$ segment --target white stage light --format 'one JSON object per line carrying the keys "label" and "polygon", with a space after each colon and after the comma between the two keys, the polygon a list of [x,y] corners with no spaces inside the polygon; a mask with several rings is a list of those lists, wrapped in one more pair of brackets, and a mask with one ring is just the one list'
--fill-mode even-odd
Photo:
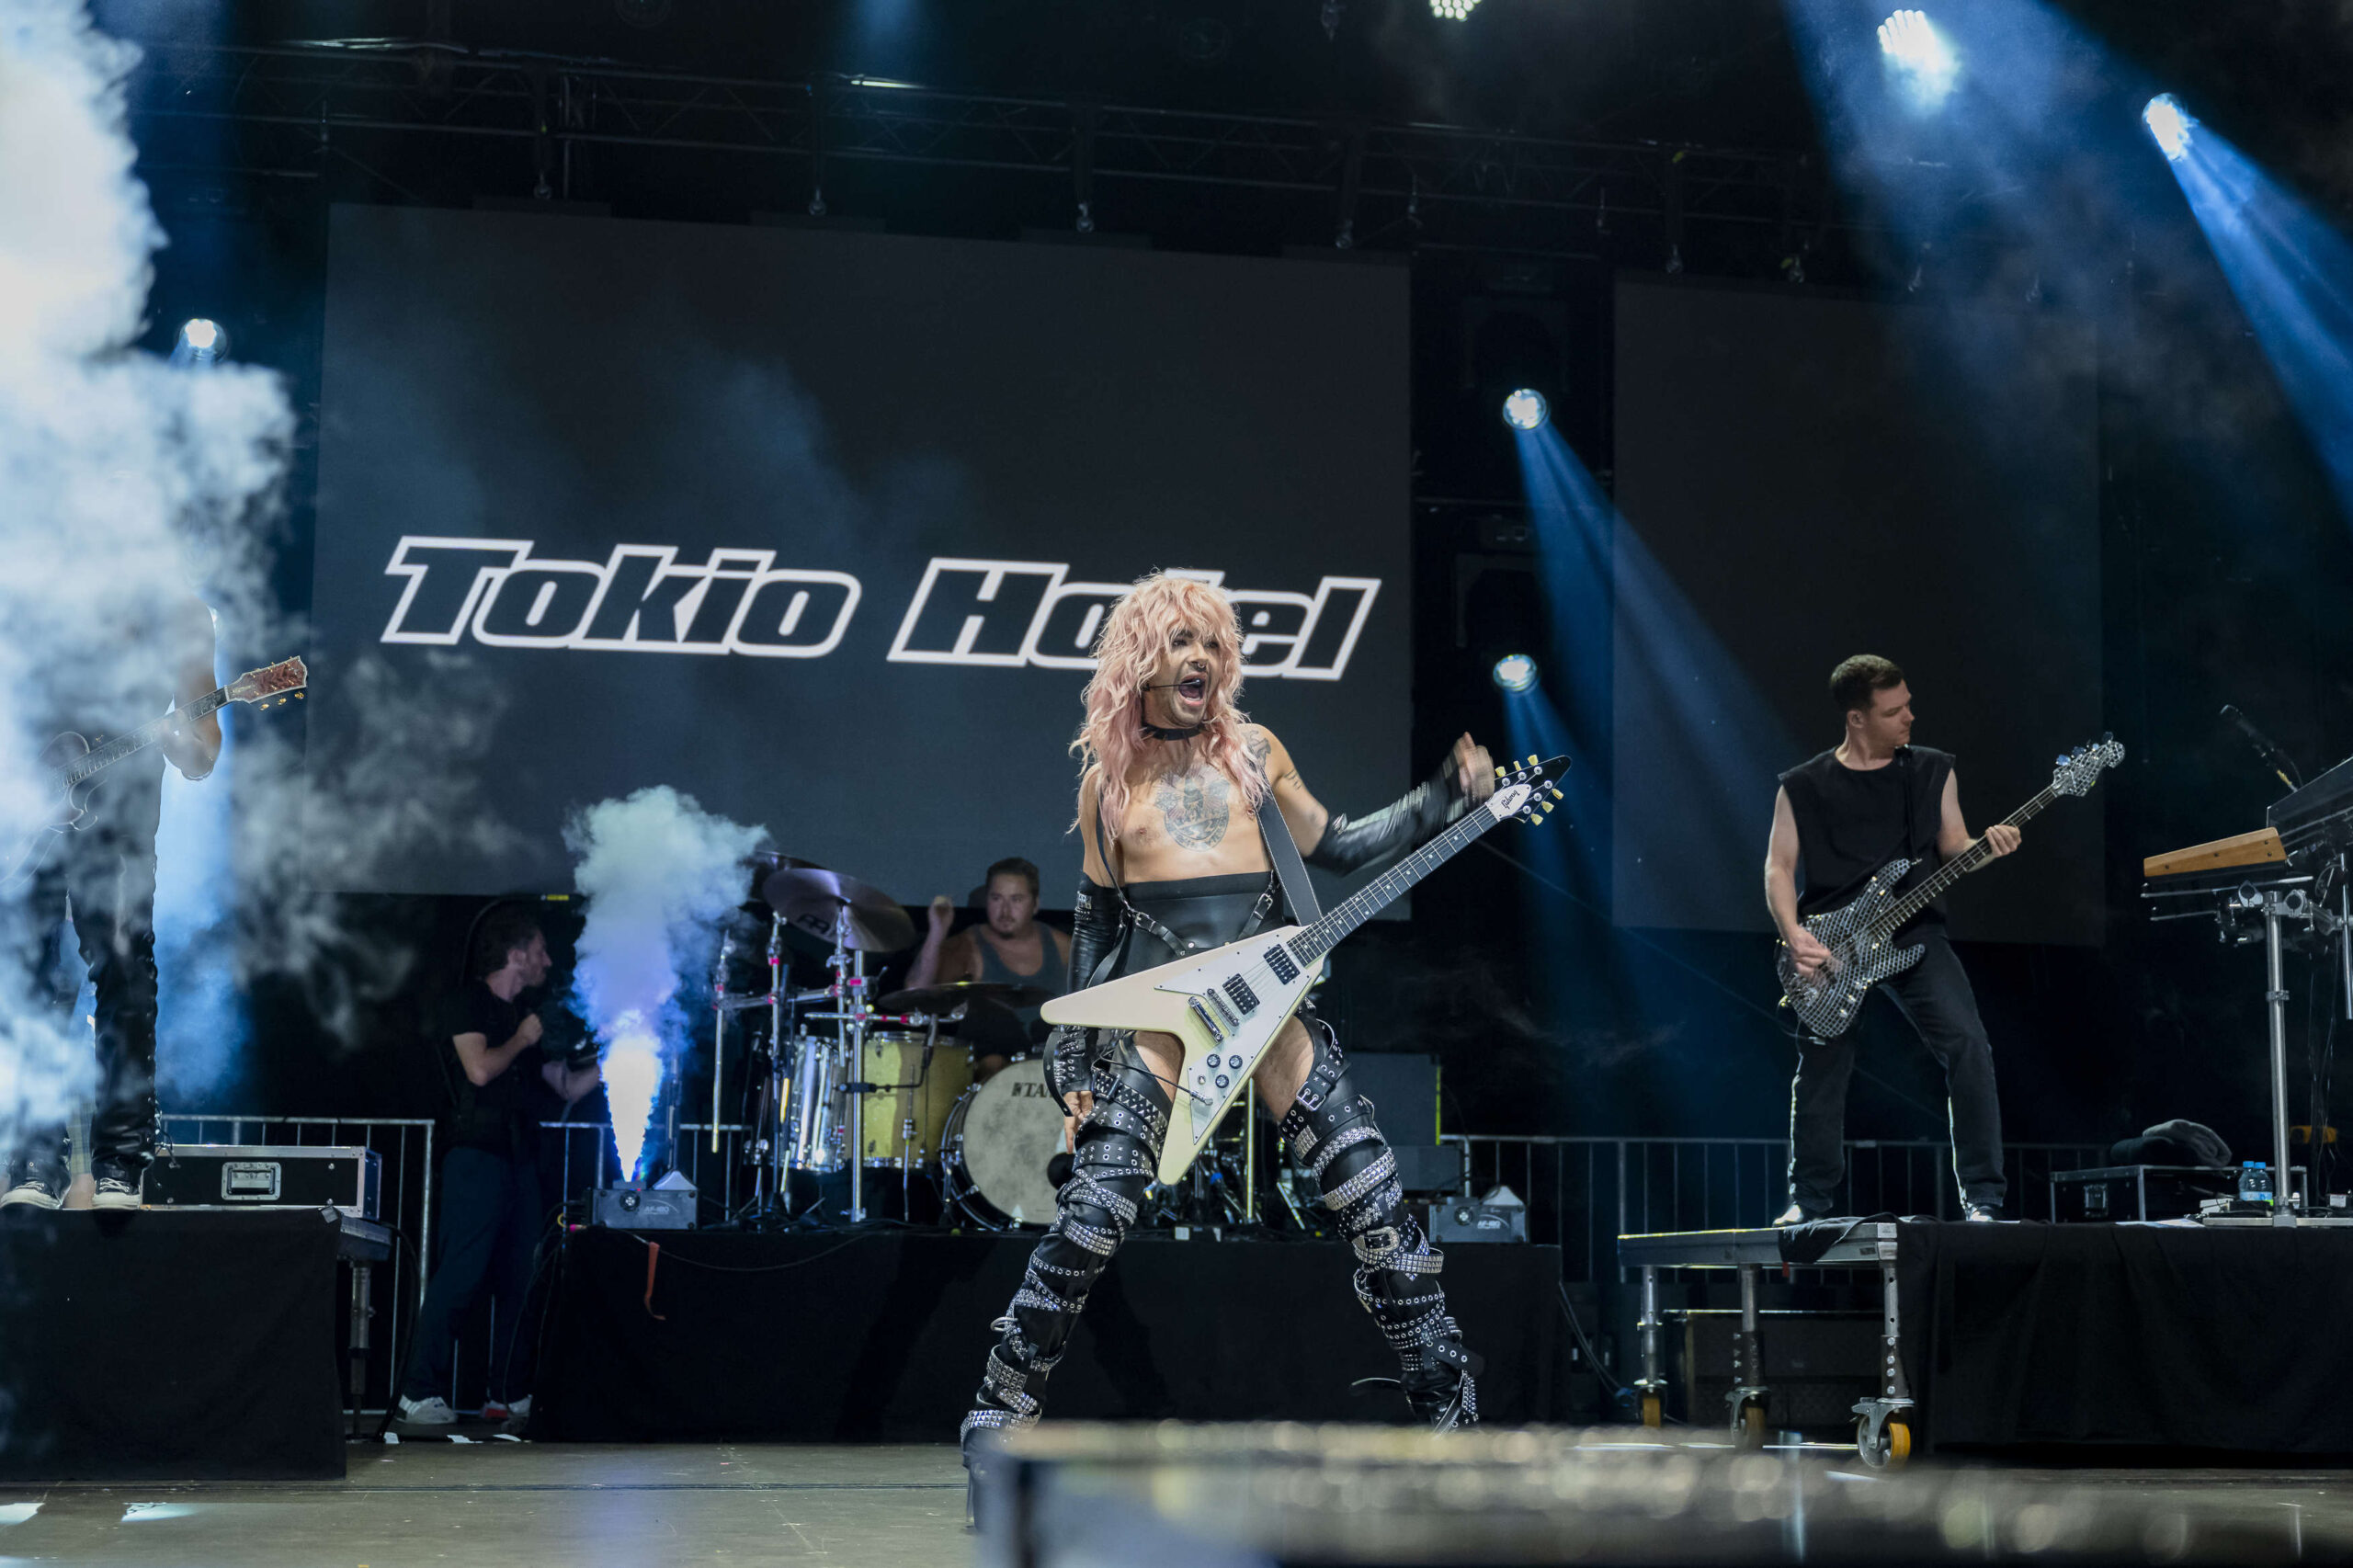
{"label": "white stage light", "polygon": [[1524,654],[1516,653],[1506,655],[1496,662],[1493,670],[1493,676],[1497,686],[1506,692],[1518,693],[1531,689],[1538,681],[1538,667],[1532,658]]}
{"label": "white stage light", "polygon": [[2171,94],[2162,94],[2151,100],[2143,109],[2143,119],[2167,161],[2178,161],[2185,156],[2190,144],[2192,130],[2198,122],[2185,111]]}
{"label": "white stage light", "polygon": [[1543,426],[1549,419],[1549,405],[1542,394],[1531,389],[1522,388],[1510,392],[1503,402],[1502,417],[1506,424],[1516,430],[1532,431]]}
{"label": "white stage light", "polygon": [[1464,20],[1480,0],[1430,0],[1432,13],[1442,19]]}
{"label": "white stage light", "polygon": [[1880,44],[1890,63],[1908,78],[1915,95],[1925,107],[1933,107],[1949,94],[1959,71],[1959,59],[1923,11],[1906,9],[1894,12],[1877,28]]}
{"label": "white stage light", "polygon": [[214,322],[206,318],[192,318],[182,324],[169,358],[174,365],[210,365],[225,357],[227,350],[227,334]]}

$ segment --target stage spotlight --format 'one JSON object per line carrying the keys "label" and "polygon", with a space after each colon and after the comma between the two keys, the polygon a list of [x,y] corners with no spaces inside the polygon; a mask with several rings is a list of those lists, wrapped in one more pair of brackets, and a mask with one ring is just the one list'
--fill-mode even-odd
{"label": "stage spotlight", "polygon": [[1493,670],[1493,677],[1498,687],[1509,693],[1525,692],[1534,687],[1538,679],[1538,668],[1534,660],[1526,654],[1513,653],[1497,660]]}
{"label": "stage spotlight", "polygon": [[227,352],[227,334],[214,322],[206,318],[191,318],[180,329],[169,359],[176,365],[210,365],[225,357]]}
{"label": "stage spotlight", "polygon": [[1549,420],[1549,405],[1542,394],[1531,389],[1522,388],[1511,392],[1503,402],[1501,413],[1505,423],[1516,430],[1532,431],[1543,426]]}
{"label": "stage spotlight", "polygon": [[1464,20],[1480,0],[1430,0],[1431,8],[1434,15],[1443,19]]}
{"label": "stage spotlight", "polygon": [[2192,129],[2199,123],[2183,110],[2172,94],[2162,94],[2148,102],[2142,118],[2168,162],[2177,162],[2185,156],[2190,144]]}
{"label": "stage spotlight", "polygon": [[1921,10],[1894,11],[1878,28],[1879,42],[1891,65],[1908,77],[1915,93],[1924,107],[1934,107],[1950,93],[1960,63],[1944,39]]}

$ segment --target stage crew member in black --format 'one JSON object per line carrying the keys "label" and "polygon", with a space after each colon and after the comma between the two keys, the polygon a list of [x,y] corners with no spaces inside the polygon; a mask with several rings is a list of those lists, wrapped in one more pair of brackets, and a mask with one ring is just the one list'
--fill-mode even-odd
{"label": "stage crew member in black", "polygon": [[539,1121],[585,1096],[601,1080],[596,1064],[574,1066],[541,1054],[542,1021],[523,998],[544,983],[551,966],[543,934],[526,910],[502,904],[483,917],[470,958],[478,977],[447,1000],[440,1033],[454,1056],[460,1077],[440,1173],[439,1256],[414,1327],[399,1404],[400,1419],[418,1425],[446,1425],[457,1419],[448,1401],[454,1326],[487,1285],[496,1300],[496,1324],[489,1361],[489,1417],[528,1416],[533,1368],[533,1338],[523,1321],[535,1250],[545,1216],[538,1178]]}
{"label": "stage crew member in black", "polygon": [[[51,1004],[58,1025],[69,1028],[84,972],[93,984],[97,1082],[89,1148],[97,1209],[137,1208],[154,1144],[156,1105],[154,1087],[158,990],[153,926],[157,835],[165,762],[194,782],[209,776],[222,749],[218,720],[211,715],[173,722],[157,749],[135,753],[99,774],[82,824],[40,846],[46,858],[13,907],[0,909],[16,960],[27,965],[28,993]],[[52,649],[37,698],[51,732],[74,732],[96,747],[215,688],[215,639],[210,611],[191,596],[131,613],[116,644],[81,652]],[[60,1120],[30,1126],[9,1159],[0,1206],[59,1207],[67,1189],[66,1131]],[[60,929],[70,920],[82,960],[79,972],[52,961]]]}
{"label": "stage crew member in black", "polygon": [[[1900,856],[1914,862],[1904,885],[1915,883],[1974,843],[1961,812],[1952,756],[1909,743],[1915,721],[1904,672],[1885,658],[1858,654],[1835,668],[1829,688],[1845,719],[1842,743],[1781,775],[1765,869],[1768,908],[1801,971],[1812,975],[1831,955],[1800,918],[1840,904],[1881,866]],[[1927,949],[1919,962],[1881,984],[1945,1072],[1956,1174],[1965,1215],[1970,1220],[1997,1220],[2006,1193],[1997,1096],[1991,1051],[1966,975],[1946,936],[1941,903],[1927,907],[1896,939]],[[1845,1102],[1857,1044],[1853,1030],[1826,1040],[1800,1026],[1791,1103],[1790,1205],[1776,1223],[1794,1223],[1827,1215],[1842,1175]],[[1984,837],[1994,856],[2009,855],[2020,843],[2017,828],[1995,824]]]}
{"label": "stage crew member in black", "polygon": [[[1493,790],[1494,765],[1465,734],[1436,776],[1388,808],[1359,820],[1328,813],[1307,790],[1283,744],[1238,710],[1242,642],[1233,607],[1220,590],[1194,581],[1156,574],[1142,580],[1110,614],[1099,640],[1077,750],[1084,762],[1077,818],[1086,870],[1076,899],[1069,988],[1075,991],[1284,924],[1279,887],[1256,808],[1270,790],[1282,824],[1311,863],[1346,871],[1411,850]],[[1132,1224],[1155,1172],[1182,1056],[1176,1040],[1165,1034],[1058,1030],[1048,1044],[1047,1084],[1076,1120],[1074,1171],[1060,1190],[1056,1221],[1036,1249],[998,1332],[962,1433],[968,1469],[987,1458],[975,1439],[1038,1419],[1041,1392],[1093,1285]],[[1255,1085],[1296,1163],[1313,1177],[1357,1256],[1356,1290],[1401,1360],[1404,1393],[1416,1415],[1440,1430],[1474,1422],[1476,1358],[1465,1350],[1437,1278],[1442,1259],[1404,1209],[1393,1159],[1328,1027],[1303,1016],[1286,1024],[1256,1069]]]}

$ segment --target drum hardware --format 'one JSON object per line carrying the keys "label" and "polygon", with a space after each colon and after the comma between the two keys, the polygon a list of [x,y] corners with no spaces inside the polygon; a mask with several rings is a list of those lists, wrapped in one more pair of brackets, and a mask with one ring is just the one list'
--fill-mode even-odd
{"label": "drum hardware", "polygon": [[1055,994],[1044,987],[984,981],[966,981],[898,991],[881,998],[877,1006],[889,1012],[942,1017],[953,1014],[972,1001],[988,1001],[1012,1010],[1039,1006]]}

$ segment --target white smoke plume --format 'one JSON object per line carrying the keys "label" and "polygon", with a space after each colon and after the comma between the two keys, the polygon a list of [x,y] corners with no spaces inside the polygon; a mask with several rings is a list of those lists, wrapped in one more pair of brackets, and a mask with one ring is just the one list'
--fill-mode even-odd
{"label": "white smoke plume", "polygon": [[703,812],[694,799],[661,785],[576,812],[566,824],[565,843],[575,858],[575,886],[586,900],[585,922],[576,948],[574,987],[582,1014],[602,1046],[604,1078],[624,1176],[639,1180],[642,1145],[665,1065],[677,1059],[686,1026],[676,999],[682,979],[692,983],[707,972],[722,924],[744,895],[745,857],[767,837],[765,831]]}
{"label": "white smoke plume", "polygon": [[[224,615],[260,611],[257,516],[273,500],[292,422],[276,377],[228,365],[185,370],[133,350],[161,233],[133,167],[120,85],[137,52],[96,32],[79,0],[10,0],[0,21],[0,846],[45,819],[50,806],[34,756],[56,722],[61,687],[85,710],[117,708],[153,691],[161,653],[152,633],[198,595]],[[88,1035],[44,999],[15,957],[22,917],[1,921],[8,961],[0,964],[0,1138],[28,1122],[59,1119],[92,1069]]]}

